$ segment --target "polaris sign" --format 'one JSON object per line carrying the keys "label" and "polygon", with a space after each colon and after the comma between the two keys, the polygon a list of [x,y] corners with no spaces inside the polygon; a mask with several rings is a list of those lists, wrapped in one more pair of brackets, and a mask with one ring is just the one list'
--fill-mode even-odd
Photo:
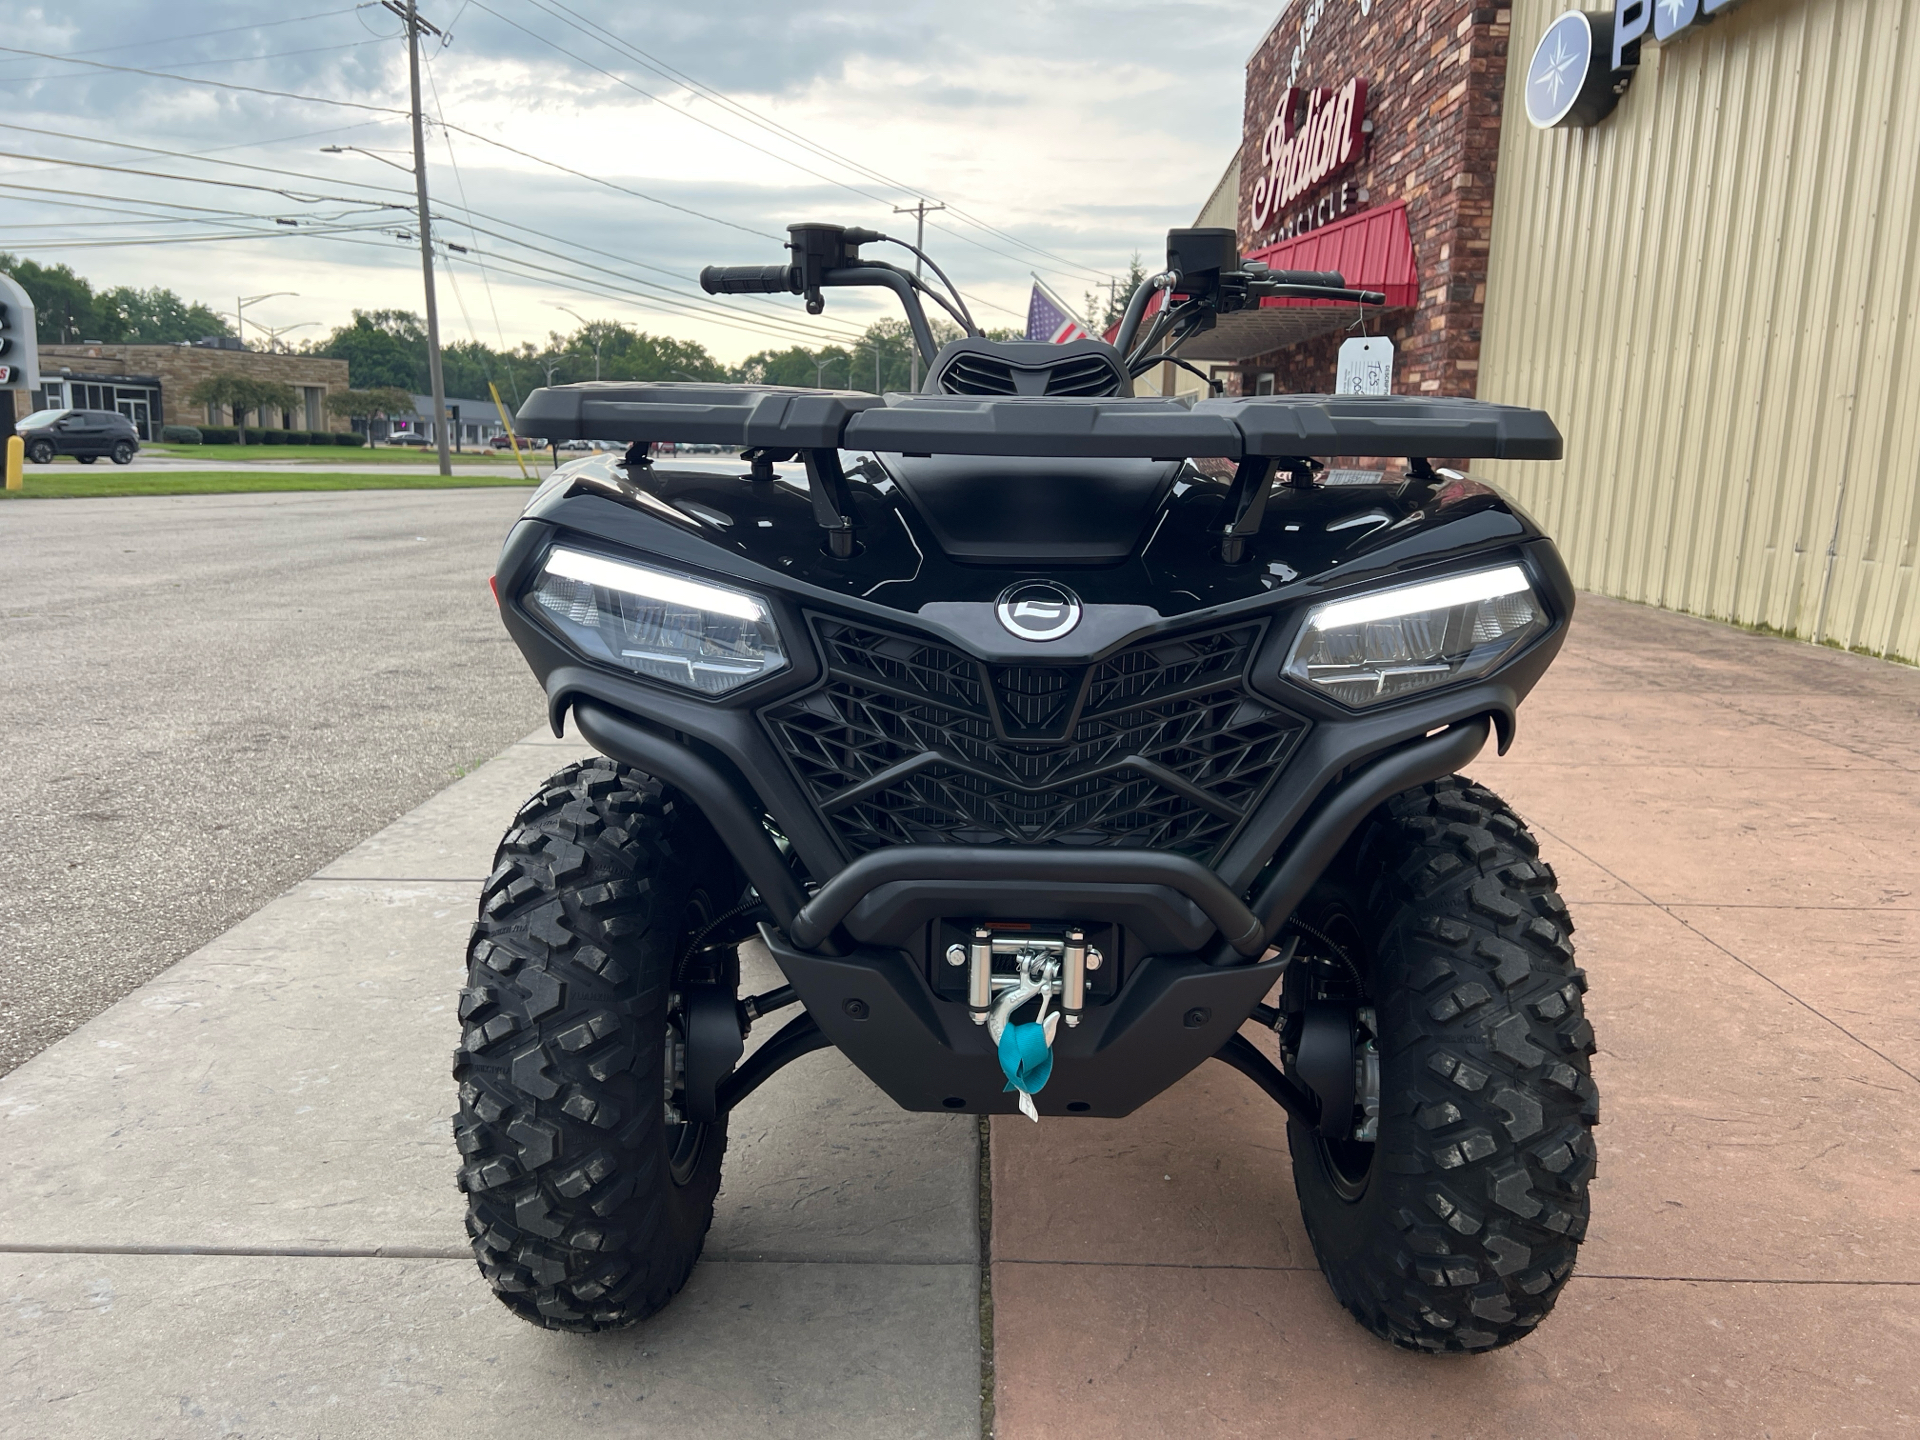
{"label": "polaris sign", "polygon": [[1651,28],[1656,42],[1667,43],[1732,6],[1738,0],[1617,0],[1612,12],[1565,11],[1545,31],[1530,61],[1526,79],[1525,101],[1528,118],[1537,129],[1591,127],[1608,117],[1627,88],[1638,65],[1641,42]]}

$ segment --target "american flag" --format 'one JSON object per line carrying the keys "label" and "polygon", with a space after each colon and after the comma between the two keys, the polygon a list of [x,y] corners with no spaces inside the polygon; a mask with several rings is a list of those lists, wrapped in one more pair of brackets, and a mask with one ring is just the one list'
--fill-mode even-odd
{"label": "american flag", "polygon": [[1089,336],[1089,332],[1071,313],[1064,304],[1036,279],[1031,296],[1026,339],[1061,344]]}

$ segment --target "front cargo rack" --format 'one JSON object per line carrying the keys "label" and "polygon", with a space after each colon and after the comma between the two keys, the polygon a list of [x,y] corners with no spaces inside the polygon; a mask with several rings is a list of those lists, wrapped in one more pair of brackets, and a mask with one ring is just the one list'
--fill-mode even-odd
{"label": "front cargo rack", "polygon": [[1449,397],[1287,395],[1221,399],[952,396],[673,382],[590,382],[535,390],[518,413],[519,432],[549,441],[716,444],[748,452],[757,478],[771,480],[774,460],[804,459],[811,505],[831,555],[844,559],[855,554],[852,493],[839,456],[842,450],[931,455],[1019,456],[1157,460],[1222,459],[1238,462],[1220,531],[1222,559],[1240,560],[1247,536],[1258,531],[1269,483],[1280,468],[1300,472],[1312,456],[1414,457],[1417,470],[1430,474],[1427,457],[1556,460],[1563,454],[1563,440],[1549,416],[1538,410]]}
{"label": "front cargo rack", "polygon": [[673,382],[591,382],[534,390],[515,422],[521,433],[554,442],[573,440],[702,443],[790,452],[841,449],[916,454],[1157,459],[1340,456],[1442,456],[1468,459],[1559,460],[1563,439],[1547,414],[1533,409],[1450,397],[1294,395],[1207,399],[935,396]]}

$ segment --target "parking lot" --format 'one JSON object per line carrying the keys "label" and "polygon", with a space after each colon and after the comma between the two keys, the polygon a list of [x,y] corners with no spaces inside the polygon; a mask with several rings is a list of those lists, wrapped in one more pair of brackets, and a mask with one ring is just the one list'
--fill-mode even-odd
{"label": "parking lot", "polygon": [[[1588,597],[1565,653],[1524,712],[1517,748],[1471,768],[1530,819],[1574,909],[1603,1097],[1592,1232],[1557,1312],[1535,1335],[1494,1356],[1435,1358],[1396,1351],[1364,1334],[1330,1299],[1298,1222],[1280,1114],[1233,1071],[1208,1065],[1125,1121],[994,1120],[986,1156],[969,1118],[902,1115],[835,1054],[808,1056],[736,1115],[715,1231],[688,1291],[651,1323],[590,1339],[531,1331],[496,1305],[464,1253],[448,1111],[461,945],[493,843],[518,801],[579,746],[538,732],[538,704],[478,585],[515,496],[298,497],[17,507],[0,518],[88,508],[100,518],[42,532],[33,571],[8,578],[9,720],[25,738],[11,757],[7,865],[9,973],[86,1000],[21,1029],[54,1042],[0,1082],[0,1239],[8,1355],[0,1425],[9,1435],[498,1434],[929,1436],[1723,1436],[1908,1433],[1920,1415],[1920,1120],[1920,913],[1912,836],[1920,819],[1920,671]],[[78,888],[40,836],[95,833]]]}

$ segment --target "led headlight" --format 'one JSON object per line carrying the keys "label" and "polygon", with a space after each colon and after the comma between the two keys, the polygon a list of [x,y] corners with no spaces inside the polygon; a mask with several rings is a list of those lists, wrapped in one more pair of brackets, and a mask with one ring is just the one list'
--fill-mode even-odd
{"label": "led headlight", "polygon": [[578,651],[592,658],[709,695],[719,695],[784,668],[788,662],[768,603],[752,594],[646,566],[556,546],[528,598]]}
{"label": "led headlight", "polygon": [[1288,657],[1286,675],[1350,707],[1364,707],[1488,673],[1520,646],[1546,629],[1546,617],[1523,570],[1510,566],[1362,595],[1317,606],[1311,611]]}

